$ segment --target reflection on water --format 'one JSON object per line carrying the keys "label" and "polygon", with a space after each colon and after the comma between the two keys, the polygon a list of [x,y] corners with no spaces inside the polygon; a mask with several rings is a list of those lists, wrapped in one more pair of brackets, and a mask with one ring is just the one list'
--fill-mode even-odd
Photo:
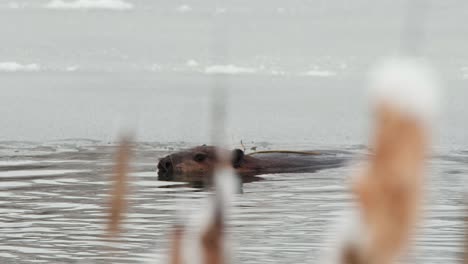
{"label": "reflection on water", "polygon": [[[169,147],[181,148],[184,144],[173,144],[139,143],[136,148],[131,177],[130,211],[124,225],[125,231],[120,240],[111,244],[103,238],[110,177],[115,146],[84,140],[38,144],[25,142],[0,142],[0,263],[114,263],[141,263],[163,261],[169,230],[176,221],[175,217],[182,207],[196,208],[196,200],[208,194],[176,183],[157,181],[155,169],[157,159],[170,153]],[[353,172],[352,168],[344,167],[315,173],[267,175],[265,181],[244,184],[244,193],[237,200],[237,210],[231,222],[235,249],[235,258],[237,263],[277,263],[281,262],[316,263],[327,244],[323,242],[329,237],[331,226],[342,217],[344,209],[351,202],[347,189],[349,177]],[[416,251],[408,257],[412,263],[456,263],[461,250],[463,194],[468,156],[467,151],[441,152],[430,161],[431,169],[424,226],[416,240]],[[358,154],[364,151],[356,148],[354,152]]]}

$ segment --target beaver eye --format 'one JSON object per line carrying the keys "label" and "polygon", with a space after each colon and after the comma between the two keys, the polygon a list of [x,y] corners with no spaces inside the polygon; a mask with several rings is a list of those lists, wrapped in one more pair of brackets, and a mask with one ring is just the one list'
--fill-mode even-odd
{"label": "beaver eye", "polygon": [[196,162],[200,162],[204,161],[207,157],[205,154],[201,153],[197,153],[194,157],[194,159]]}

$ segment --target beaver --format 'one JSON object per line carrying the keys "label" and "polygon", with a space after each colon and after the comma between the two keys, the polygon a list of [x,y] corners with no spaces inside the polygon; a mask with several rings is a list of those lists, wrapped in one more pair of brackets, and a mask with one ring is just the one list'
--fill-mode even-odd
{"label": "beaver", "polygon": [[[247,154],[243,151],[239,149],[233,149],[231,155],[231,164],[235,171],[241,178],[243,182],[249,182],[263,179],[257,175],[283,173],[304,173],[342,166],[349,158],[349,153],[342,151],[259,151]],[[228,152],[229,150],[225,149],[221,149],[214,146],[203,145],[189,149],[180,151],[167,156],[160,159],[157,166],[158,170],[158,179],[165,181],[210,182],[212,178],[215,167],[218,161],[217,154],[219,151]]]}

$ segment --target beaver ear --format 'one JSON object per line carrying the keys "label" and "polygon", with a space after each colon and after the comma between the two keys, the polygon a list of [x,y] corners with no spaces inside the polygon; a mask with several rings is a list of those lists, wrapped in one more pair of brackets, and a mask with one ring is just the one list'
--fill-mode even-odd
{"label": "beaver ear", "polygon": [[238,149],[234,149],[232,153],[232,164],[234,168],[239,168],[244,157],[244,152],[242,150]]}

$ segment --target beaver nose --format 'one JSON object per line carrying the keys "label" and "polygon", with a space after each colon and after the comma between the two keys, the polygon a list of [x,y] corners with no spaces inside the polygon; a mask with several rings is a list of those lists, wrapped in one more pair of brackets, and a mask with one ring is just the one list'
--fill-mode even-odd
{"label": "beaver nose", "polygon": [[160,160],[157,167],[158,167],[158,179],[161,180],[169,181],[173,180],[173,174],[172,176],[173,170],[173,166],[172,159],[169,157],[167,157]]}
{"label": "beaver nose", "polygon": [[165,158],[161,160],[160,161],[158,165],[158,169],[164,172],[169,172],[173,167],[171,160],[169,158]]}

